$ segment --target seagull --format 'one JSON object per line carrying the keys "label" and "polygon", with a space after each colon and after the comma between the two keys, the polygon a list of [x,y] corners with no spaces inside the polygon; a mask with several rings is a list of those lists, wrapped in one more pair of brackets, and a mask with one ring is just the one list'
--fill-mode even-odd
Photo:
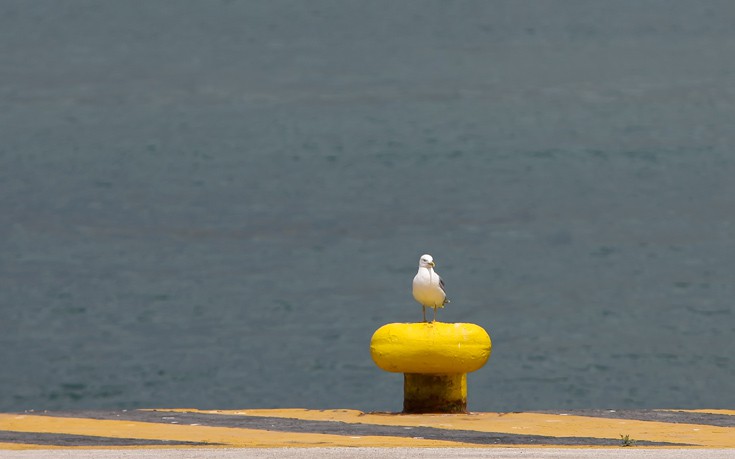
{"label": "seagull", "polygon": [[432,323],[436,321],[437,308],[443,308],[445,304],[451,301],[447,299],[444,287],[444,283],[441,278],[434,270],[435,263],[432,256],[428,254],[425,254],[420,257],[418,271],[413,280],[413,295],[416,301],[422,305],[423,311],[423,322],[427,322],[426,317],[426,307],[430,307],[434,309],[434,315]]}

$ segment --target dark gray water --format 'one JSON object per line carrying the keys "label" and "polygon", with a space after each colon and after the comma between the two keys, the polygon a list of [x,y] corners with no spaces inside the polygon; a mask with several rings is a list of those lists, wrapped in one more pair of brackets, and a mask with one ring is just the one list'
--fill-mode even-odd
{"label": "dark gray water", "polygon": [[0,410],[159,407],[292,407],[397,410],[401,408],[402,376],[381,372],[369,358],[369,337],[383,323],[421,319],[409,289],[420,253],[433,253],[452,299],[439,320],[478,323],[490,333],[495,347],[488,365],[468,378],[471,410],[631,407],[732,407],[735,403],[735,319],[733,311],[735,260],[735,4],[729,1],[359,2],[122,1],[0,1]]}

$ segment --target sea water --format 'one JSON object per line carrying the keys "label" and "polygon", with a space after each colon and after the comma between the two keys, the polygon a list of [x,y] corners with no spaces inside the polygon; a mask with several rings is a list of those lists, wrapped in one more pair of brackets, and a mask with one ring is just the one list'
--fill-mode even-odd
{"label": "sea water", "polygon": [[0,410],[162,407],[238,408],[287,407],[401,410],[403,376],[380,371],[369,358],[370,337],[383,323],[420,321],[422,308],[411,298],[410,285],[421,253],[433,254],[452,302],[437,315],[440,321],[478,323],[493,337],[493,352],[486,367],[469,376],[469,408],[476,411],[580,408],[723,407],[734,404],[735,186],[733,59],[735,32],[725,18],[734,12],[729,2],[617,2],[613,4],[578,2],[126,2],[102,4],[10,1],[0,8]]}

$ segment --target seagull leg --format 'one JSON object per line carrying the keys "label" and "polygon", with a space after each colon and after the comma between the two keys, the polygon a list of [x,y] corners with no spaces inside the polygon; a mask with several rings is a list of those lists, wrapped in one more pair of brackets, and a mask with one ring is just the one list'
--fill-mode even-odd
{"label": "seagull leg", "polygon": [[433,321],[431,322],[436,322],[437,307],[434,307],[433,310],[434,310]]}
{"label": "seagull leg", "polygon": [[426,312],[425,310],[426,306],[422,305],[423,318],[423,322],[427,322],[426,317]]}

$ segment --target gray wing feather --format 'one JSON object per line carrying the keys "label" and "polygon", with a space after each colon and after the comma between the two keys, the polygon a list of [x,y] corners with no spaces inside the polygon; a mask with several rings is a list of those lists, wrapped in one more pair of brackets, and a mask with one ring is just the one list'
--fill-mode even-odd
{"label": "gray wing feather", "polygon": [[439,278],[439,285],[441,289],[444,293],[445,295],[444,304],[449,303],[450,303],[450,301],[446,296],[446,294],[445,285],[443,280],[440,276]]}

